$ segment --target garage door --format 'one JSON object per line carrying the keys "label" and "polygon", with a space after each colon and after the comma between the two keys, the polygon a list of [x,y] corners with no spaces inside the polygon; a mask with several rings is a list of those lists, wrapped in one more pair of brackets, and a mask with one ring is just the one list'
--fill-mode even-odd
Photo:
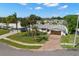
{"label": "garage door", "polygon": [[51,31],[51,34],[57,35],[61,35],[61,31]]}

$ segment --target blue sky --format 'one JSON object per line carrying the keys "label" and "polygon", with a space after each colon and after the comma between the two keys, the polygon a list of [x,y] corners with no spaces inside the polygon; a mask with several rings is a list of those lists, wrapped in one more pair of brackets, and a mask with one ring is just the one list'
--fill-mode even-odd
{"label": "blue sky", "polygon": [[59,16],[64,16],[70,14],[79,14],[79,4],[77,3],[0,3],[0,17],[2,17],[10,15],[16,12],[18,17],[27,17],[32,14],[34,14],[42,17],[46,17]]}

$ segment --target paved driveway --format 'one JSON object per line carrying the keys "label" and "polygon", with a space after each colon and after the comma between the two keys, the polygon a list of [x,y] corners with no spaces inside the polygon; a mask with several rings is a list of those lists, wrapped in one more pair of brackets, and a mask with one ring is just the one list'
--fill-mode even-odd
{"label": "paved driveway", "polygon": [[59,35],[49,35],[48,41],[38,50],[49,51],[50,51],[58,49],[62,49],[60,42],[61,36]]}

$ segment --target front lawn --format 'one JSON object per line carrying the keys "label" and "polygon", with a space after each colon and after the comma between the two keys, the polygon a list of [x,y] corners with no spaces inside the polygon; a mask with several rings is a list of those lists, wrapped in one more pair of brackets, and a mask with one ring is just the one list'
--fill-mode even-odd
{"label": "front lawn", "polygon": [[9,32],[9,30],[4,29],[0,29],[0,35],[1,35],[5,34]]}
{"label": "front lawn", "polygon": [[33,36],[28,35],[28,32],[22,32],[18,33],[14,35],[7,37],[10,38],[13,40],[20,41],[26,43],[36,43],[40,44],[41,43],[45,43],[46,42],[48,38],[47,34],[45,34],[41,33],[41,35],[37,35]]}
{"label": "front lawn", "polygon": [[[63,36],[61,38],[61,43],[73,43],[74,37],[76,35],[72,34],[67,34],[69,35]],[[79,35],[77,35],[77,41],[75,42],[79,43]]]}
{"label": "front lawn", "polygon": [[7,40],[1,39],[0,38],[0,42],[5,43],[12,46],[19,48],[28,49],[37,49],[41,47],[42,46],[28,46],[15,43]]}
{"label": "front lawn", "polygon": [[[75,35],[73,34],[69,34],[65,36],[62,36],[61,39],[61,43],[72,43],[73,44],[74,38]],[[67,48],[79,48],[79,46],[75,47],[73,47],[73,45],[62,45],[62,47]],[[79,43],[79,35],[77,35],[76,43]]]}

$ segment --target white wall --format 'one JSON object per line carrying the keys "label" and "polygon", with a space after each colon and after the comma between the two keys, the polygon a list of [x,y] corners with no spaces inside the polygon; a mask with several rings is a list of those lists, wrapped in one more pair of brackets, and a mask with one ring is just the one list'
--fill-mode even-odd
{"label": "white wall", "polygon": [[[13,28],[16,28],[16,24],[14,23],[9,23],[9,26]],[[17,25],[19,27],[17,28],[22,28],[21,25],[21,23],[19,21]],[[0,26],[6,26],[6,23],[0,23]]]}
{"label": "white wall", "polygon": [[61,31],[61,36],[65,35],[63,36],[67,35],[65,33]]}

